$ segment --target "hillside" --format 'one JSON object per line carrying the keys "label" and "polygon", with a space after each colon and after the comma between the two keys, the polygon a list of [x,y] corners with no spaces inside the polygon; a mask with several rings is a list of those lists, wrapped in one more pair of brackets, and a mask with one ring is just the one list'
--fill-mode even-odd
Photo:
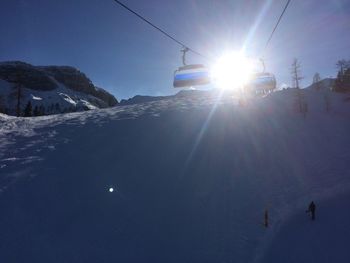
{"label": "hillside", "polygon": [[334,88],[335,80],[334,78],[326,78],[316,83],[314,83],[307,87],[307,89],[310,89],[318,91],[323,90],[321,91],[328,90],[332,90]]}
{"label": "hillside", "polygon": [[[191,90],[182,89],[174,95],[162,96],[151,96],[137,95],[131,98],[127,99],[123,99],[120,101],[120,105],[130,105],[143,103],[152,102],[163,100],[168,100],[182,98],[187,98],[191,97],[195,98],[199,97],[202,98],[210,96],[217,96],[217,92],[218,93],[222,91],[216,89],[210,90]],[[231,93],[229,92],[224,92],[227,93]]]}
{"label": "hillside", "polygon": [[[333,205],[345,203],[350,190],[350,136],[350,105],[347,95],[325,91],[304,90],[303,95],[308,104],[308,111],[305,117],[295,110],[296,90],[289,89],[259,98],[253,98],[241,103],[229,93],[222,94],[215,92],[177,96],[157,101],[77,113],[29,118],[16,118],[0,114],[0,212],[0,262],[219,262],[281,262],[281,256],[274,246],[284,250],[289,260],[288,245],[293,247],[293,255],[299,260],[286,262],[310,262],[314,246],[318,248],[317,262],[348,262],[350,258],[344,247],[335,246],[325,238],[326,233],[348,233],[347,210]],[[314,226],[304,211],[311,199],[318,205],[319,213]],[[271,226],[267,230],[262,226],[263,214],[267,207],[271,217]],[[305,247],[316,234],[322,236],[310,250],[297,249]],[[329,97],[330,111],[326,112],[325,95]],[[334,222],[332,215],[345,218]],[[350,237],[339,237],[348,242]],[[293,243],[282,243],[290,239]]]}
{"label": "hillside", "polygon": [[113,96],[104,90],[95,86],[86,75],[73,67],[63,66],[34,66],[20,61],[0,62],[0,111],[12,115],[16,115],[16,111],[18,99],[20,97],[20,107],[22,114],[28,102],[31,102],[33,110],[40,107],[40,115],[58,114],[56,113],[78,111],[115,106],[118,102]]}
{"label": "hillside", "polygon": [[[157,101],[165,99],[170,99],[178,97],[179,98],[186,96],[185,97],[193,96],[195,97],[199,96],[202,97],[212,93],[216,93],[219,91],[212,90],[214,91],[200,90],[180,90],[179,92],[174,95],[166,96],[147,96],[137,95],[131,98],[127,99],[123,99],[120,101],[120,105],[130,105],[149,102],[153,101]],[[333,87],[335,82],[335,79],[331,78],[324,78],[326,79],[322,79],[319,83],[312,84],[305,88],[306,90],[323,91],[322,95],[326,91],[332,90]]]}

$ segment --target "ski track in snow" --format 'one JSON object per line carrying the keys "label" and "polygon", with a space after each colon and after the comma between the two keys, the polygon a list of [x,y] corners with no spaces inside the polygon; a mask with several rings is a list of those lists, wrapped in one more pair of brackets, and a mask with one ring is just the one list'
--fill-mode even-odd
{"label": "ski track in snow", "polygon": [[[331,113],[325,113],[323,106],[323,96],[309,90],[305,94],[310,107],[306,118],[294,111],[294,90],[286,90],[265,97],[250,100],[242,107],[229,96],[206,96],[165,99],[160,101],[84,112],[29,118],[18,118],[0,115],[0,198],[8,192],[7,200],[11,200],[11,190],[36,180],[49,180],[52,175],[60,186],[67,187],[60,177],[69,178],[75,183],[77,174],[86,174],[86,180],[101,187],[103,180],[116,181],[114,207],[118,207],[123,213],[115,215],[101,210],[115,221],[102,220],[92,217],[92,222],[98,222],[97,231],[118,248],[118,258],[113,255],[110,247],[103,242],[95,247],[90,260],[98,261],[98,256],[104,254],[107,260],[119,258],[122,262],[225,262],[261,262],[284,222],[311,200],[323,200],[350,190],[350,161],[349,117],[350,103],[345,103],[342,95],[333,94]],[[14,260],[10,252],[18,246],[11,239],[1,251],[5,260]],[[267,229],[262,228],[264,208],[269,208],[272,228]],[[47,235],[49,241],[63,251],[68,251],[63,244]],[[66,261],[62,255],[54,260],[47,254],[45,258],[52,262]],[[128,175],[127,177],[106,175],[117,171]],[[37,241],[53,252],[46,240]],[[83,229],[76,225],[80,238],[84,238]],[[114,227],[108,232],[103,228],[103,224]],[[88,257],[82,256],[79,262],[87,262]],[[101,167],[94,167],[93,162],[102,163]],[[6,218],[0,223],[11,225]],[[202,138],[197,138],[204,126]],[[127,253],[131,248],[135,249],[132,255]],[[99,172],[102,178],[93,179]],[[66,256],[77,256],[72,251]],[[106,197],[99,197],[109,204]],[[78,163],[69,163],[72,158]],[[60,215],[62,220],[66,220],[65,215]],[[68,209],[67,216],[74,211]],[[0,208],[6,207],[0,201]],[[32,254],[32,260],[39,259]]]}

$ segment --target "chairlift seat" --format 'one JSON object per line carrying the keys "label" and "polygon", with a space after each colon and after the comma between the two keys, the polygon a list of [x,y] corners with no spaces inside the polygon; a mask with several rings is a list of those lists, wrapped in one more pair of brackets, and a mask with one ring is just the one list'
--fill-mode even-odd
{"label": "chairlift seat", "polygon": [[204,65],[198,64],[194,64],[190,65],[187,65],[180,67],[175,71],[173,84],[174,88],[180,88],[196,86],[205,85],[210,83],[210,76],[209,71]]}
{"label": "chairlift seat", "polygon": [[261,73],[255,74],[255,75],[249,83],[249,86],[254,89],[257,90],[272,90],[276,88],[276,80],[274,75],[270,73],[264,72],[265,73]]}

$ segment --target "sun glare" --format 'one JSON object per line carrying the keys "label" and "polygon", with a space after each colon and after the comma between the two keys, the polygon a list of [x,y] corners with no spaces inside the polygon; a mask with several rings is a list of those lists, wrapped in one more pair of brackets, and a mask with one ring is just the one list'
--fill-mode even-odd
{"label": "sun glare", "polygon": [[211,75],[214,82],[219,88],[228,89],[240,89],[250,78],[252,74],[254,69],[254,65],[253,61],[249,59],[241,52],[230,52],[220,57],[214,66],[211,71]]}

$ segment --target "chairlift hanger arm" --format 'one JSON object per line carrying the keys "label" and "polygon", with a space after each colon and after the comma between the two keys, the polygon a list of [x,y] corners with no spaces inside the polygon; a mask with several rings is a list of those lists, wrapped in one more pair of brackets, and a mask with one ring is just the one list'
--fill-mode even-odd
{"label": "chairlift hanger arm", "polygon": [[189,50],[190,49],[186,47],[182,47],[184,48],[180,51],[183,53],[182,58],[183,65],[186,66],[186,54]]}
{"label": "chairlift hanger arm", "polygon": [[265,72],[266,67],[265,69],[265,63],[263,58],[260,58],[260,60],[262,64],[263,68],[263,72]]}

